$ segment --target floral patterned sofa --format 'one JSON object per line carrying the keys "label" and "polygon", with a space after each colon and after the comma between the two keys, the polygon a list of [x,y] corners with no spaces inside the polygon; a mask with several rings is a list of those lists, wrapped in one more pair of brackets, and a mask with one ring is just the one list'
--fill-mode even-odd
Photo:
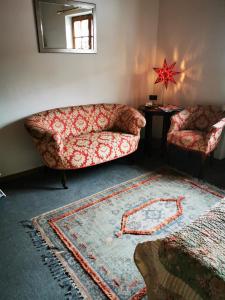
{"label": "floral patterned sofa", "polygon": [[[135,109],[125,105],[113,104],[96,104],[92,105],[75,106],[53,109],[35,114],[29,117],[25,121],[25,126],[32,137],[45,165],[51,168],[63,170],[83,168],[116,159],[129,154],[133,152],[137,149],[140,137],[140,129],[145,126],[145,118]],[[66,188],[65,181],[65,174],[62,180],[64,188]]]}

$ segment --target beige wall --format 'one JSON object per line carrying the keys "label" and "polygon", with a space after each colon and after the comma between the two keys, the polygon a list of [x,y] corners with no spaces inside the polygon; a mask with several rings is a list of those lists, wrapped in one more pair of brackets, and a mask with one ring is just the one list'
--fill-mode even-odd
{"label": "beige wall", "polygon": [[158,0],[91,0],[97,4],[98,53],[93,55],[83,54],[48,54],[38,53],[32,2],[31,0],[8,0],[1,3],[0,18],[0,34],[1,38],[0,57],[0,157],[0,171],[3,175],[7,175],[19,172],[39,166],[41,162],[31,142],[30,138],[23,128],[23,118],[33,113],[51,108],[72,105],[105,102],[127,103],[136,106],[145,101],[146,97],[152,89],[153,75],[149,70],[153,67],[155,58],[158,12]]}
{"label": "beige wall", "polygon": [[[50,108],[71,105],[105,102],[127,103],[136,106],[145,102],[148,94],[155,92],[166,102],[185,105],[199,103],[206,103],[225,104],[225,0],[92,0],[97,6],[98,51],[97,55],[77,54],[38,54],[32,0],[8,0],[1,3],[0,18],[0,34],[1,38],[0,57],[0,144],[0,172],[7,175],[15,173],[41,165],[39,157],[23,127],[23,118],[33,113]],[[177,69],[184,70],[183,74],[177,76],[178,85],[169,87],[167,91],[160,85],[152,86],[155,76],[152,66],[161,66],[164,57],[170,62],[177,61]],[[217,152],[217,157],[221,158],[225,156],[225,138]],[[160,129],[160,124],[156,123],[155,129]],[[155,61],[156,45],[157,47],[157,56]]]}
{"label": "beige wall", "polygon": [[159,11],[158,43],[156,64],[160,66],[164,58],[167,58],[169,62],[177,61],[176,68],[185,71],[182,75],[175,76],[179,84],[169,87],[167,91],[159,91],[163,96],[165,100],[183,103],[187,105],[198,103],[206,103],[225,104],[225,13],[225,0],[160,0]]}
{"label": "beige wall", "polygon": [[[166,102],[177,104],[191,105],[198,103],[205,103],[225,105],[225,0],[160,0],[159,3],[158,41],[156,66],[161,66],[165,57],[171,63],[177,61],[176,69],[185,71],[182,74],[175,77],[178,83],[177,85],[171,84],[167,91],[159,84],[154,87],[154,91]],[[225,139],[221,144],[217,152],[217,158],[221,158],[225,157]]]}

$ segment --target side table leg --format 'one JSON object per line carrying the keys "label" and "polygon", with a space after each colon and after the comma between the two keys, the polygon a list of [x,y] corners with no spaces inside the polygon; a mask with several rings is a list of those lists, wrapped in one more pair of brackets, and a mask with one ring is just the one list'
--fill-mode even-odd
{"label": "side table leg", "polygon": [[148,153],[146,154],[151,155],[152,149],[152,116],[148,114],[147,116],[147,114],[145,115],[146,119],[145,136],[145,153]]}
{"label": "side table leg", "polygon": [[61,170],[61,182],[64,189],[68,189],[68,188],[66,184],[66,175],[65,170]]}
{"label": "side table leg", "polygon": [[162,136],[161,141],[161,154],[162,156],[166,155],[167,149],[167,134],[169,130],[171,121],[170,120],[170,116],[169,114],[167,115],[168,114],[164,115],[163,120]]}

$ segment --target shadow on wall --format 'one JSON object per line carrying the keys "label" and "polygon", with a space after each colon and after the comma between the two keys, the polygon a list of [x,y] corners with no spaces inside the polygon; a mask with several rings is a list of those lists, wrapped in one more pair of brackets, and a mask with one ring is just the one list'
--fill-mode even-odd
{"label": "shadow on wall", "polygon": [[132,105],[137,108],[141,104],[145,104],[147,101],[149,92],[151,89],[152,84],[151,79],[149,81],[149,70],[151,69],[151,65],[148,58],[147,62],[146,57],[142,49],[139,53],[137,52],[135,59],[135,65],[133,75],[130,82],[130,91],[128,92],[132,91],[132,95],[130,95],[133,100],[133,101]]}
{"label": "shadow on wall", "polygon": [[0,152],[0,171],[2,176],[6,176],[37,167],[43,165],[34,146],[32,143],[32,140],[26,131],[24,127],[24,119],[21,119],[6,126],[0,129],[0,139],[1,143]]}
{"label": "shadow on wall", "polygon": [[159,66],[156,67],[161,67],[165,58],[167,58],[169,64],[176,62],[174,69],[176,71],[180,71],[181,73],[174,76],[176,84],[170,83],[166,91],[165,87],[160,87],[161,83],[157,84],[154,88],[154,92],[159,95],[162,100],[162,102],[177,105],[192,105],[196,104],[196,99],[198,96],[198,86],[202,83],[203,71],[203,62],[201,62],[201,57],[204,50],[204,44],[199,42],[197,46],[193,41],[193,44],[190,41],[188,49],[181,49],[179,52],[180,47],[176,46],[171,49],[168,54],[162,51],[158,51],[158,58]]}
{"label": "shadow on wall", "polygon": [[[151,93],[153,86],[153,75],[151,71],[155,60],[157,40],[156,33],[157,15],[155,12],[157,8],[157,2],[140,1],[141,5],[137,1],[135,9],[135,14],[133,11],[134,20],[133,22],[129,22],[119,30],[122,37],[123,35],[126,42],[126,36],[135,35],[135,39],[123,44],[120,55],[122,55],[125,69],[128,70],[129,78],[125,78],[121,86],[121,91],[124,91],[124,86],[126,89],[127,103],[137,108],[142,104],[146,103],[148,99],[148,95]],[[124,18],[124,11],[126,11],[126,5],[122,11],[121,9],[121,18]]]}
{"label": "shadow on wall", "polygon": [[196,99],[198,96],[198,88],[199,84],[202,84],[203,78],[203,72],[204,66],[201,57],[204,51],[204,45],[203,41],[196,46],[195,42],[194,44],[190,43],[184,54],[182,58],[177,48],[174,49],[173,54],[173,61],[180,61],[179,65],[179,69],[181,73],[178,78],[177,83],[173,88],[173,93],[175,94],[179,93],[182,100],[183,104],[193,105],[196,104]]}

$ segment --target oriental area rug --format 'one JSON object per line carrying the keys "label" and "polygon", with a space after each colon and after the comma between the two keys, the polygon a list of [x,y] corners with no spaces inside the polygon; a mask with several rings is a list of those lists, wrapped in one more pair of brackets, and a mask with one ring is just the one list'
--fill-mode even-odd
{"label": "oriental area rug", "polygon": [[66,298],[71,299],[147,299],[145,284],[134,262],[133,257],[136,245],[143,242],[163,238],[177,231],[194,220],[221,200],[224,196],[223,192],[214,187],[202,184],[171,169],[165,169],[142,175],[93,195],[74,202],[68,205],[34,218],[30,224],[23,223],[30,228],[30,234],[35,244],[41,251],[43,260],[49,267],[53,275],[59,282],[60,286],[66,289]]}

